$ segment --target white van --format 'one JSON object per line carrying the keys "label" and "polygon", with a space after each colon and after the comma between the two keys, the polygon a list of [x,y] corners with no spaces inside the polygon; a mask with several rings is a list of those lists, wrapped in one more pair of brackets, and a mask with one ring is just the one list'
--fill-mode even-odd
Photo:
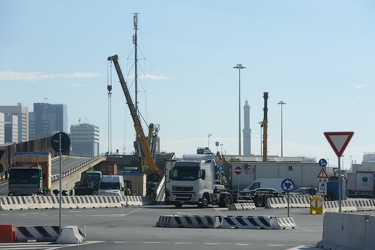
{"label": "white van", "polygon": [[98,195],[116,195],[120,196],[124,195],[124,183],[123,176],[115,175],[103,175],[99,185]]}
{"label": "white van", "polygon": [[242,190],[242,192],[251,192],[256,190],[254,189],[265,188],[269,188],[274,189],[278,192],[283,192],[281,184],[284,179],[282,178],[256,178],[252,183],[251,182],[249,186]]}

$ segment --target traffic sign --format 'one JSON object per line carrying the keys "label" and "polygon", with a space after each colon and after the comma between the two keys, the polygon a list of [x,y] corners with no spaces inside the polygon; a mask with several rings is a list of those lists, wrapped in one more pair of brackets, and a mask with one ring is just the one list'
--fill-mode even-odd
{"label": "traffic sign", "polygon": [[325,168],[322,168],[319,173],[317,177],[319,180],[327,181],[328,177],[329,178],[326,172]]}
{"label": "traffic sign", "polygon": [[322,158],[322,159],[319,160],[319,166],[322,167],[326,167],[327,165],[327,161],[326,160]]}
{"label": "traffic sign", "polygon": [[293,190],[295,186],[293,180],[292,180],[288,178],[286,179],[284,179],[281,184],[281,186],[284,192],[288,192],[288,193],[292,191]]}
{"label": "traffic sign", "polygon": [[326,195],[327,193],[327,182],[319,182],[319,188],[318,193],[322,195]]}
{"label": "traffic sign", "polygon": [[219,173],[223,173],[224,171],[224,166],[218,166],[218,171]]}
{"label": "traffic sign", "polygon": [[[55,151],[59,152],[60,150],[63,152],[69,149],[71,144],[71,141],[69,136],[64,132],[59,132],[55,134],[54,134],[51,139],[51,146]],[[60,141],[60,137],[61,139],[61,144]],[[61,149],[60,147],[61,145]]]}
{"label": "traffic sign", "polygon": [[332,148],[338,157],[341,157],[351,139],[354,133],[355,132],[324,132],[324,134]]}
{"label": "traffic sign", "polygon": [[241,174],[242,170],[243,169],[239,166],[236,166],[234,171],[236,171],[234,172],[238,175]]}

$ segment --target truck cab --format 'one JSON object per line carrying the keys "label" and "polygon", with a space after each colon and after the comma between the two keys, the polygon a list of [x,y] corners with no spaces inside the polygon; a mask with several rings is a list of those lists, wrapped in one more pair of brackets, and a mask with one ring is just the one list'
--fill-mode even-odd
{"label": "truck cab", "polygon": [[199,207],[206,207],[210,204],[214,205],[219,203],[219,206],[226,206],[231,202],[232,198],[229,193],[225,193],[220,184],[216,187],[218,179],[216,176],[216,168],[215,157],[212,153],[210,154],[204,153],[206,154],[184,155],[182,160],[176,161],[169,174],[170,184],[169,182],[170,192],[169,203],[174,205],[178,208],[182,207],[183,204],[190,205],[196,205]]}

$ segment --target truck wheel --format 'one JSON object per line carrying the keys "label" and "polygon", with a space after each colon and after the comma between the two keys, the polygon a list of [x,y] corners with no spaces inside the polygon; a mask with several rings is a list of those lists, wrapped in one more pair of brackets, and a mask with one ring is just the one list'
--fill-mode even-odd
{"label": "truck wheel", "polygon": [[220,199],[219,206],[220,207],[227,207],[231,205],[232,203],[232,197],[230,195],[226,195],[221,201]]}
{"label": "truck wheel", "polygon": [[198,204],[198,207],[203,208],[204,208],[208,207],[209,201],[208,197],[207,195],[203,195],[202,199],[202,203]]}
{"label": "truck wheel", "polygon": [[176,203],[175,206],[177,208],[181,208],[182,206],[182,204],[180,203]]}
{"label": "truck wheel", "polygon": [[150,180],[153,182],[158,182],[159,180],[159,175],[156,173],[152,173],[150,176]]}
{"label": "truck wheel", "polygon": [[259,194],[257,195],[255,195],[254,198],[254,202],[256,207],[262,207],[264,198],[263,195]]}

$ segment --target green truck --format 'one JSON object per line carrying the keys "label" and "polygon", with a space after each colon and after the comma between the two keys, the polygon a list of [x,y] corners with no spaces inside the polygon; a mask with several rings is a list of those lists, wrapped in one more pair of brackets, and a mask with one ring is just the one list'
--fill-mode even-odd
{"label": "green truck", "polygon": [[102,172],[100,171],[91,171],[89,170],[82,173],[80,181],[79,181],[75,183],[74,192],[75,195],[96,195],[98,192],[100,182],[102,178]]}

